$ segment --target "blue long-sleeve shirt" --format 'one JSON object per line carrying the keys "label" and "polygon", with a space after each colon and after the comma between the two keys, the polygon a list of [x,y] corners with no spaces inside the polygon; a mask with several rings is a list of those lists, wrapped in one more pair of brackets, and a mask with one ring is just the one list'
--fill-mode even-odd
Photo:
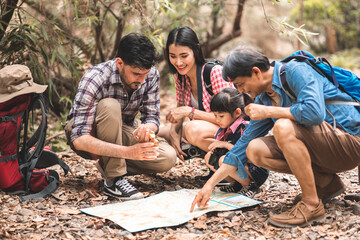
{"label": "blue long-sleeve shirt", "polygon": [[[280,107],[290,107],[290,111],[298,123],[307,126],[318,125],[325,121],[333,125],[333,119],[326,112],[326,108],[331,114],[335,118],[337,127],[351,134],[360,136],[360,113],[354,106],[348,105],[325,105],[325,101],[352,101],[352,98],[338,89],[327,79],[319,74],[310,66],[302,62],[292,61],[286,64],[285,71],[286,77],[290,88],[294,93],[296,97],[296,102],[292,102],[291,98],[282,90],[280,83],[279,74],[280,62],[275,62],[272,80],[272,89],[280,95]],[[246,149],[250,141],[259,137],[265,136],[272,127],[277,119],[273,118],[256,121],[251,120],[246,130],[243,135],[226,155],[224,163],[237,167],[237,174],[240,179],[247,179],[248,175],[244,167],[248,161],[246,155]],[[256,96],[255,103],[264,105],[271,106],[271,98],[264,92]]]}

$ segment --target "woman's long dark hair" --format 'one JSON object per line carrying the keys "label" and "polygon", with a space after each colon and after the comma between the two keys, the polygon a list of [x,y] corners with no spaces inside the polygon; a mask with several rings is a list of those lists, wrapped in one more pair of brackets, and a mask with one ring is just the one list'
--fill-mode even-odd
{"label": "woman's long dark hair", "polygon": [[245,120],[250,120],[250,119],[245,113],[244,108],[249,104],[253,102],[253,101],[250,96],[244,93],[242,93],[235,89],[231,88],[225,88],[220,91],[220,92],[213,96],[210,102],[210,108],[212,112],[227,112],[233,115],[233,114],[237,108],[240,108],[242,112],[241,117]]}
{"label": "woman's long dark hair", "polygon": [[189,47],[193,52],[194,54],[195,59],[195,63],[202,66],[206,62],[204,58],[198,38],[195,32],[190,28],[186,26],[182,27],[178,27],[170,31],[166,44],[165,53],[165,58],[172,73],[177,73],[177,71],[175,67],[171,64],[169,56],[169,46],[172,44]]}

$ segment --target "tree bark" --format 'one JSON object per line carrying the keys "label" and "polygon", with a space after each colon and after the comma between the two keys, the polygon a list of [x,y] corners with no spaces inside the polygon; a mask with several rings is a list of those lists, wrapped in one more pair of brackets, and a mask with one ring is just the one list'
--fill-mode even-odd
{"label": "tree bark", "polygon": [[5,7],[3,11],[1,12],[0,27],[0,42],[1,40],[5,34],[7,28],[12,18],[14,11],[15,10],[17,6],[18,0],[6,0]]}
{"label": "tree bark", "polygon": [[336,31],[333,27],[329,26],[325,26],[326,37],[327,49],[328,53],[332,54],[337,52],[337,42]]}
{"label": "tree bark", "polygon": [[207,47],[206,45],[204,54],[206,58],[207,57],[211,56],[212,51],[219,48],[221,46],[227,42],[235,38],[240,36],[242,32],[241,29],[241,23],[242,15],[244,8],[244,7],[246,0],[238,0],[238,5],[237,10],[233,24],[232,31],[231,33],[224,34],[224,33],[216,38],[208,42]]}

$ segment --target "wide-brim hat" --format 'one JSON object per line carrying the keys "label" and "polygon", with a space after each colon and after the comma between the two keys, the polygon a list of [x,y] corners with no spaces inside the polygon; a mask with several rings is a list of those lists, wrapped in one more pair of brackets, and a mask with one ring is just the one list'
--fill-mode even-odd
{"label": "wide-brim hat", "polygon": [[41,85],[34,82],[32,76],[30,69],[26,66],[18,64],[13,64],[15,65],[10,65],[6,66],[0,70],[0,103],[5,102],[15,97],[26,94],[31,93],[43,93],[47,89],[47,85]]}

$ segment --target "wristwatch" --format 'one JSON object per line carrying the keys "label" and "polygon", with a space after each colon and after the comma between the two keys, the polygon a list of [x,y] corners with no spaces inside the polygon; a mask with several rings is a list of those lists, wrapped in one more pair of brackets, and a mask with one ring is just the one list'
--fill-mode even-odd
{"label": "wristwatch", "polygon": [[191,111],[188,116],[190,120],[193,120],[194,119],[194,115],[195,109],[196,108],[192,107]]}

